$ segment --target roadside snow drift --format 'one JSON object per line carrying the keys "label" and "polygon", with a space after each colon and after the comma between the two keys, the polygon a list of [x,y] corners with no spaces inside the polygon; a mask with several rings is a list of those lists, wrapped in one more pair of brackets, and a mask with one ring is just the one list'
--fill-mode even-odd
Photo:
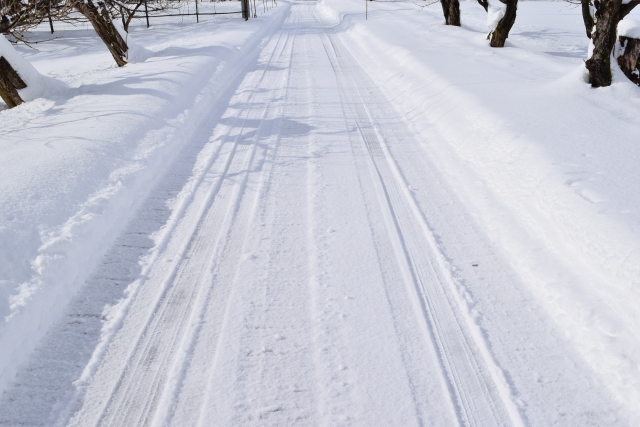
{"label": "roadside snow drift", "polygon": [[[479,6],[462,2],[462,29],[439,26],[439,10],[404,15],[404,27],[421,28],[410,38],[388,21],[388,14],[395,6],[379,5],[368,26],[359,21],[357,11],[346,3],[326,0],[343,18],[344,38],[347,46],[424,141],[424,147],[476,219],[529,286],[529,288],[619,400],[635,412],[640,398],[640,310],[640,175],[636,174],[640,151],[640,90],[617,69],[612,87],[595,90],[585,83],[586,38],[581,38],[584,53],[576,56],[569,29],[581,29],[579,10],[565,9],[558,37],[552,34],[536,16],[565,7],[550,3],[521,3],[507,49],[490,49],[483,35],[467,28],[485,32],[480,18],[484,12]],[[630,18],[621,30],[634,26]]]}
{"label": "roadside snow drift", "polygon": [[4,36],[0,36],[0,57],[4,57],[11,65],[28,87],[18,90],[20,97],[26,102],[48,95],[50,96],[64,90],[64,84],[51,78],[41,74],[26,60],[22,57]]}
{"label": "roadside snow drift", "polygon": [[[584,61],[589,47],[579,10],[557,2],[520,2],[516,23],[504,49],[491,49],[485,36],[495,19],[474,2],[462,2],[462,28],[444,27],[441,7],[419,8],[413,1],[369,2],[369,20],[361,0],[286,1],[246,23],[237,18],[197,25],[155,27],[133,31],[142,61],[117,69],[101,43],[91,32],[69,31],[37,52],[19,48],[36,81],[42,73],[65,83],[69,88],[0,112],[0,390],[0,425],[132,426],[137,425],[321,425],[390,426],[508,425],[633,426],[640,422],[640,176],[640,90],[615,69],[613,86],[594,90],[585,81]],[[635,35],[634,14],[619,31]]]}
{"label": "roadside snow drift", "polygon": [[21,94],[29,101],[11,110],[0,111],[1,134],[0,143],[0,347],[0,392],[5,387],[53,322],[58,319],[68,303],[139,206],[189,138],[192,116],[207,112],[211,106],[202,107],[201,101],[214,102],[238,64],[248,61],[264,35],[279,23],[286,6],[273,11],[268,18],[245,23],[239,19],[219,25],[215,22],[195,27],[170,26],[155,33],[140,32],[140,40],[156,55],[145,63],[116,68],[108,52],[90,30],[65,32],[62,39],[46,43],[38,54],[22,48],[20,54],[70,86],[67,91],[44,95],[54,79],[43,76],[1,36],[0,47],[29,85]]}

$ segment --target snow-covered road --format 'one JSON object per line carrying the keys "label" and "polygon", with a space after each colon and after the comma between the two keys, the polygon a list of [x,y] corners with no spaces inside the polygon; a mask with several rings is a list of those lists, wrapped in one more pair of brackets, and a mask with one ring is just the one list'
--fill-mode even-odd
{"label": "snow-covered road", "polygon": [[[500,250],[496,249],[424,149],[423,142],[363,66],[323,5],[313,2],[288,3],[285,22],[265,39],[255,63],[245,64],[225,106],[199,114],[192,140],[173,163],[68,307],[63,320],[53,325],[0,400],[0,425],[139,426],[287,426],[291,425],[416,426],[541,426],[628,425],[625,407],[615,400],[529,291]],[[102,308],[127,286],[125,297],[103,314]]]}

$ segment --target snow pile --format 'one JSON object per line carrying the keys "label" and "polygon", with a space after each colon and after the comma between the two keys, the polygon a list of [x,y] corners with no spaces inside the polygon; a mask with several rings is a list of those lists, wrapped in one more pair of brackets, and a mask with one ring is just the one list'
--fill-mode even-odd
{"label": "snow pile", "polygon": [[640,39],[640,21],[628,18],[626,18],[619,22],[617,29],[618,35],[620,37],[626,37],[631,38]]}
{"label": "snow pile", "polygon": [[121,22],[117,20],[113,20],[113,23],[120,35],[127,45],[128,49],[127,54],[127,63],[140,63],[145,61],[150,58],[154,53],[140,45],[136,43],[129,33],[124,28]]}
{"label": "snow pile", "polygon": [[8,40],[4,36],[0,35],[0,56],[4,56],[28,87],[18,90],[19,95],[25,102],[57,93],[64,89],[65,85],[54,79],[41,74],[25,59],[19,54]]}

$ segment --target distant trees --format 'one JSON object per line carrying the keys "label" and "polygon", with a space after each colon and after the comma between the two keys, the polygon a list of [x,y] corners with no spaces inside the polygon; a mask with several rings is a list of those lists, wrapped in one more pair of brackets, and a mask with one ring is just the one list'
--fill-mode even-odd
{"label": "distant trees", "polygon": [[0,96],[10,108],[25,102],[19,92],[33,84],[38,85],[41,77],[37,71],[20,56],[6,39],[5,34],[16,40],[28,41],[24,39],[27,31],[38,25],[45,19],[52,15],[57,17],[64,16],[67,12],[65,5],[59,3],[55,0],[0,0],[0,44]]}
{"label": "distant trees", "polygon": [[[15,40],[29,42],[25,38],[26,33],[47,19],[63,19],[68,18],[70,13],[75,10],[89,21],[99,37],[105,44],[111,53],[118,66],[124,66],[127,62],[127,53],[128,49],[126,31],[119,31],[114,24],[113,19],[114,13],[123,12],[129,9],[128,1],[114,0],[0,0],[0,33],[10,36]],[[128,25],[127,21],[123,20]]]}
{"label": "distant trees", "polygon": [[[504,47],[508,35],[515,22],[517,7],[517,0],[498,0],[501,4],[492,6],[488,0],[476,0],[480,4],[488,14],[488,21],[490,29],[488,37],[491,47]],[[459,0],[440,0],[445,20],[445,25],[461,26],[461,21]]]}
{"label": "distant trees", "polygon": [[11,36],[16,40],[24,40],[24,36],[26,32],[40,24],[42,21],[51,17],[55,19],[61,18],[67,15],[69,11],[69,6],[64,1],[56,0],[0,0],[0,33]]}
{"label": "distant trees", "polygon": [[[585,64],[589,74],[589,81],[593,87],[611,86],[612,80],[611,61],[618,39],[617,29],[619,24],[636,6],[640,4],[640,0],[566,0],[575,4],[580,4],[586,33],[592,44],[591,55]],[[501,2],[493,5],[489,0],[477,0],[487,13],[490,31],[488,37],[491,47],[504,47],[509,34],[516,20],[518,0],[491,0]],[[621,54],[616,58],[622,70],[629,79],[640,85],[639,69],[640,59],[640,39],[625,37],[620,37],[619,43]],[[446,25],[460,26],[460,15],[459,0],[440,0]]]}

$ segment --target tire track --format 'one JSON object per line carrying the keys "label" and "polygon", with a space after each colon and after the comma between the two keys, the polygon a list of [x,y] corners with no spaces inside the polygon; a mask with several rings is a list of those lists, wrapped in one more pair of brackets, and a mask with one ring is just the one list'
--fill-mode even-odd
{"label": "tire track", "polygon": [[[168,416],[169,425],[209,425],[211,407],[216,405],[211,396],[217,385],[212,377],[219,365],[219,350],[228,332],[230,322],[236,322],[237,318],[230,318],[229,308],[230,294],[237,294],[236,288],[243,285],[239,279],[242,254],[247,251],[247,243],[250,239],[250,231],[249,224],[253,224],[259,207],[265,198],[271,177],[273,158],[280,141],[280,130],[282,126],[282,102],[278,102],[273,112],[266,117],[262,117],[261,121],[269,120],[273,121],[264,149],[265,155],[255,169],[260,171],[260,175],[247,185],[252,185],[255,189],[254,199],[245,203],[248,205],[238,208],[238,225],[230,232],[229,243],[213,273],[215,282],[220,284],[214,295],[210,295],[206,304],[206,310],[201,319],[203,325],[193,351],[193,359],[189,364],[184,385],[174,403],[175,411]],[[282,77],[279,84],[274,87],[279,88],[278,95],[271,98],[280,101],[285,100],[290,76],[291,53],[294,41],[292,35],[287,33],[282,52],[268,66],[280,71]],[[213,416],[220,420],[220,413]],[[161,421],[155,425],[164,425]],[[280,38],[285,31],[281,31]]]}
{"label": "tire track", "polygon": [[[254,162],[260,127],[248,139],[245,130],[263,119],[271,104],[260,99],[263,91],[251,91],[245,103],[264,107],[245,110],[228,129],[227,133],[220,138],[223,145],[207,179],[215,182],[208,197],[212,205],[200,221],[186,252],[180,258],[179,266],[174,276],[172,270],[165,281],[170,284],[162,294],[142,332],[137,344],[129,356],[116,384],[96,420],[94,425],[150,425],[169,376],[167,367],[172,365],[176,353],[190,352],[189,348],[197,329],[193,329],[185,336],[189,328],[201,315],[203,304],[197,305],[197,301],[206,301],[211,282],[211,263],[224,246],[229,229],[242,196],[247,177]],[[255,73],[248,83],[249,87],[261,86],[268,90],[275,87],[277,73],[269,72],[270,63],[284,51],[287,41],[273,40],[271,56],[262,72]],[[81,412],[75,419],[81,424],[86,425],[86,418],[94,418]],[[216,236],[216,243],[212,245],[210,236]]]}
{"label": "tire track", "polygon": [[370,117],[369,108],[376,108],[375,102],[365,100],[359,88],[366,86],[364,73],[336,39],[328,30],[323,37],[326,52],[333,66],[344,100],[358,133],[357,143],[364,143],[369,154],[373,178],[379,190],[382,208],[387,211],[389,220],[387,226],[390,234],[395,236],[399,261],[407,266],[413,285],[413,290],[420,304],[418,308],[425,320],[425,333],[436,349],[441,367],[460,425],[474,426],[505,425],[524,426],[519,412],[513,401],[509,387],[491,356],[477,326],[468,314],[461,302],[429,228],[412,195],[408,193],[407,185],[383,144]]}

